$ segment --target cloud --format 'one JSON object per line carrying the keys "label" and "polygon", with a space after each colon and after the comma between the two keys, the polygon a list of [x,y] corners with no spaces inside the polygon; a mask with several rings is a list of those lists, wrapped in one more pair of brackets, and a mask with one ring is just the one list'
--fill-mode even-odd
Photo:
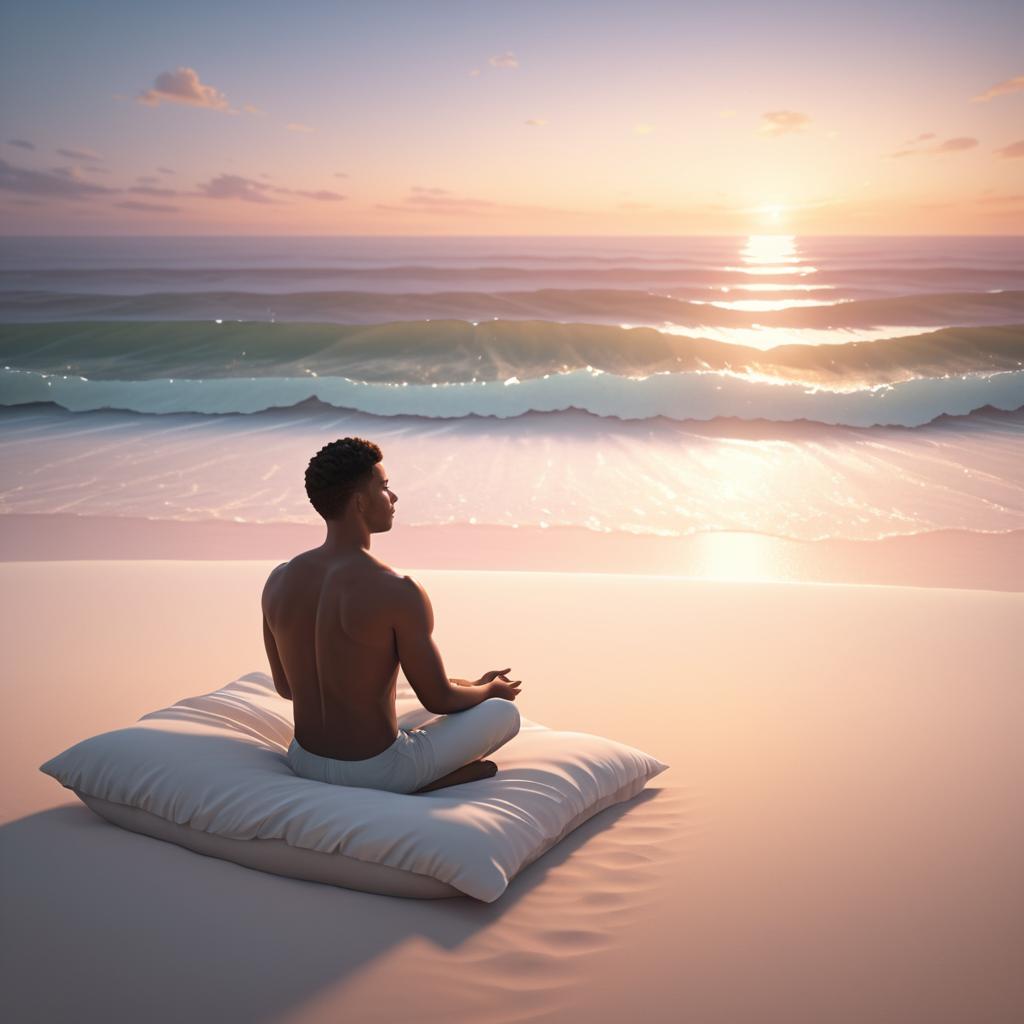
{"label": "cloud", "polygon": [[1020,140],[1009,144],[999,149],[995,150],[996,154],[1005,159],[1019,158],[1024,157],[1024,140]]}
{"label": "cloud", "polygon": [[473,68],[467,73],[471,77],[477,77],[481,74],[481,70],[478,68]]}
{"label": "cloud", "polygon": [[37,147],[31,142],[23,139],[9,139],[7,141],[9,145],[29,150],[33,150]]}
{"label": "cloud", "polygon": [[55,151],[60,155],[69,159],[87,162],[97,162],[102,159],[98,154],[93,151],[87,149],[67,148],[62,148]]}
{"label": "cloud", "polygon": [[269,204],[278,202],[263,193],[271,186],[237,175],[222,174],[199,186],[199,194],[208,198],[221,199],[237,199],[250,202]]}
{"label": "cloud", "polygon": [[[264,185],[266,186],[260,186],[270,191],[280,194],[299,196],[319,201],[340,201],[344,200],[348,197],[331,190],[313,190],[293,189],[281,186]],[[268,175],[263,175],[263,177],[271,177]]]}
{"label": "cloud", "polygon": [[440,211],[447,210],[474,210],[499,209],[507,205],[496,201],[466,197],[457,197],[450,195],[427,194],[426,192],[419,192],[407,197],[404,201],[408,206],[433,208]]}
{"label": "cloud", "polygon": [[350,177],[349,173],[343,172],[335,172],[334,175],[337,178],[341,178],[345,179]]}
{"label": "cloud", "polygon": [[129,193],[160,197],[166,197],[175,196],[180,194],[177,190],[173,189],[148,186],[135,186],[128,189]]}
{"label": "cloud", "polygon": [[993,86],[983,93],[972,98],[971,102],[987,102],[996,97],[1019,91],[1024,90],[1024,75],[1020,75],[1003,81]]}
{"label": "cloud", "polygon": [[531,126],[542,126],[548,123],[546,119],[534,119],[530,118],[532,119],[527,119],[524,123]]}
{"label": "cloud", "polygon": [[443,215],[465,213],[487,214],[516,213],[574,214],[581,212],[550,207],[515,204],[471,197],[458,197],[444,189],[413,186],[409,194],[401,201],[403,205],[376,203],[375,208],[383,211],[408,213],[417,212]]}
{"label": "cloud", "polygon": [[198,74],[194,69],[187,67],[179,67],[175,72],[161,72],[155,79],[154,87],[139,94],[137,101],[146,105],[155,106],[162,102],[173,102],[215,110],[229,111],[230,107],[225,95],[215,88],[200,81]]}
{"label": "cloud", "polygon": [[315,128],[305,123],[291,122],[286,125],[286,129],[289,131],[303,133],[311,133],[315,131]]}
{"label": "cloud", "polygon": [[806,114],[799,112],[787,110],[765,112],[762,116],[762,122],[758,129],[759,134],[775,137],[794,132],[799,132],[803,130],[809,125],[811,118]]}
{"label": "cloud", "polygon": [[1000,205],[1010,203],[1015,203],[1024,202],[1024,193],[1020,194],[1001,196],[991,196],[977,199],[976,202],[980,204],[991,204]]}
{"label": "cloud", "polygon": [[314,191],[304,190],[291,190],[292,194],[320,201],[338,201],[345,200],[347,196],[328,190],[318,190]]}
{"label": "cloud", "polygon": [[277,186],[238,175],[222,174],[199,186],[199,191],[194,193],[182,193],[169,190],[134,188],[129,191],[152,195],[173,195],[192,194],[208,198],[223,199],[237,199],[249,202],[268,204],[279,204],[281,200],[273,199],[268,193],[301,197],[318,201],[335,202],[345,200],[347,196],[330,190],[315,190],[293,189],[281,186]]}
{"label": "cloud", "polygon": [[162,174],[168,175],[172,175],[176,173],[173,169],[166,167],[161,166],[157,168],[157,171]]}
{"label": "cloud", "polygon": [[257,115],[262,115],[266,112],[259,108],[254,105],[250,104],[244,104],[242,109],[246,112]]}
{"label": "cloud", "polygon": [[168,213],[175,213],[180,212],[180,207],[168,205],[151,203],[140,201],[127,200],[115,203],[116,207],[145,212]]}
{"label": "cloud", "polygon": [[519,61],[511,51],[506,51],[500,55],[490,56],[489,61],[490,65],[496,68],[507,69],[519,68]]}
{"label": "cloud", "polygon": [[[975,148],[979,145],[979,141],[972,137],[953,137],[939,144],[928,148],[912,150],[901,150],[888,155],[895,158],[918,155],[927,155],[954,152],[959,152]],[[935,138],[930,132],[927,136],[919,136],[919,138]]]}
{"label": "cloud", "polygon": [[52,198],[79,200],[98,195],[114,194],[119,191],[78,179],[75,169],[58,168],[51,172],[33,170],[18,167],[0,159],[0,189],[21,194]]}
{"label": "cloud", "polygon": [[79,180],[86,180],[83,176],[83,171],[92,174],[98,173],[107,174],[111,173],[109,169],[98,165],[87,165],[83,168],[76,165],[70,166],[59,166],[50,168],[50,173],[67,178],[73,178]]}
{"label": "cloud", "polygon": [[651,134],[654,130],[655,126],[651,123],[642,122],[640,123],[636,123],[633,127],[634,134],[642,135]]}

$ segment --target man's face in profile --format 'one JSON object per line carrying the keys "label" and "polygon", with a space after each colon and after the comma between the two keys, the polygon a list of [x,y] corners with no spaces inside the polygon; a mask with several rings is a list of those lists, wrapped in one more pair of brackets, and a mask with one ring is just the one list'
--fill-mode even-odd
{"label": "man's face in profile", "polygon": [[363,517],[371,533],[387,532],[391,529],[394,517],[394,506],[397,501],[397,496],[389,487],[385,468],[381,462],[372,466],[372,478],[362,491],[363,505]]}

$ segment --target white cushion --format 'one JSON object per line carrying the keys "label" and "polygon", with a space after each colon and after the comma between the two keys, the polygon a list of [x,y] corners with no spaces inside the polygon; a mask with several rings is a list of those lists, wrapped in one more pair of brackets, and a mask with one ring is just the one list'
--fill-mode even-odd
{"label": "white cushion", "polygon": [[[83,740],[40,766],[102,817],[118,825],[215,856],[273,873],[391,895],[435,898],[465,894],[488,903],[498,899],[515,875],[599,810],[631,797],[668,766],[639,750],[595,735],[553,730],[522,717],[519,734],[492,755],[500,767],[495,777],[423,794],[409,795],[320,783],[295,776],[285,758],[293,733],[291,704],[278,695],[268,674],[254,671],[209,694],[186,699],[146,715],[135,724]],[[398,692],[399,725],[408,730],[432,718],[405,683]]]}

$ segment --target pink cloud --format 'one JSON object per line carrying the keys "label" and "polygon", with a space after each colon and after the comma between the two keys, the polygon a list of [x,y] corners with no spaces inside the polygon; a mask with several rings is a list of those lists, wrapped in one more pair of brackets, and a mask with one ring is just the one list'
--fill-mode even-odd
{"label": "pink cloud", "polygon": [[346,199],[346,196],[329,190],[283,190],[295,195],[320,201],[340,201]]}
{"label": "pink cloud", "polygon": [[490,57],[489,62],[491,66],[503,69],[511,69],[518,68],[519,64],[518,60],[512,52],[506,50],[504,53]]}
{"label": "pink cloud", "polygon": [[76,148],[61,148],[55,152],[69,159],[87,162],[97,162],[102,158],[92,150]]}
{"label": "pink cloud", "polygon": [[979,142],[976,138],[966,137],[956,137],[945,141],[937,147],[936,152],[956,152],[974,148],[978,146]]}
{"label": "pink cloud", "polygon": [[987,102],[998,96],[1005,95],[1019,91],[1024,90],[1024,74],[1013,78],[1007,79],[991,87],[983,93],[972,98],[971,102]]}
{"label": "pink cloud", "polygon": [[375,209],[391,212],[416,212],[446,215],[465,213],[483,214],[516,212],[523,213],[541,213],[575,215],[581,211],[511,203],[468,197],[458,197],[444,189],[413,186],[409,195],[401,201],[404,205],[377,203]]}
{"label": "pink cloud", "polygon": [[145,212],[172,213],[180,212],[180,208],[176,206],[129,200],[115,203],[114,205],[118,207],[132,210]]}
{"label": "pink cloud", "polygon": [[762,123],[758,130],[759,134],[775,137],[789,133],[802,131],[809,125],[811,118],[804,113],[787,110],[765,112],[762,116]]}
{"label": "pink cloud", "polygon": [[175,72],[161,72],[155,80],[154,87],[141,93],[137,98],[139,103],[154,106],[162,102],[172,102],[224,111],[229,111],[230,107],[226,97],[217,89],[200,81],[198,73],[194,69],[187,67],[179,67]]}
{"label": "pink cloud", "polygon": [[140,185],[129,188],[128,191],[135,194],[139,194],[157,197],[168,197],[177,195],[180,193],[175,189],[156,187],[148,185]]}
{"label": "pink cloud", "polygon": [[263,183],[237,175],[222,174],[199,186],[199,194],[209,198],[222,199],[238,199],[251,202],[268,204],[278,202],[262,193],[270,187]]}
{"label": "pink cloud", "polygon": [[992,204],[999,205],[1009,203],[1015,203],[1024,202],[1024,194],[1014,194],[1016,195],[996,196],[990,196],[978,199],[977,202],[980,204]]}
{"label": "pink cloud", "polygon": [[1019,140],[994,151],[996,154],[1005,159],[1019,158],[1024,157],[1024,140]]}
{"label": "pink cloud", "polygon": [[95,196],[115,193],[119,190],[99,186],[80,179],[75,169],[59,168],[49,172],[18,167],[0,159],[0,190],[48,198],[81,200]]}
{"label": "pink cloud", "polygon": [[[918,155],[927,155],[963,151],[975,148],[979,145],[978,139],[971,137],[954,137],[930,148],[911,150],[900,150],[889,155],[894,158]],[[935,136],[930,134],[926,136],[919,136],[919,138],[930,138]]]}
{"label": "pink cloud", "polygon": [[[279,204],[281,200],[273,199],[268,193],[301,197],[318,201],[341,201],[347,199],[345,195],[329,190],[302,190],[273,185],[238,175],[222,174],[199,186],[199,191],[191,194],[218,199],[237,199],[249,202],[268,204]],[[154,195],[175,194],[172,190],[134,188],[130,191]]]}

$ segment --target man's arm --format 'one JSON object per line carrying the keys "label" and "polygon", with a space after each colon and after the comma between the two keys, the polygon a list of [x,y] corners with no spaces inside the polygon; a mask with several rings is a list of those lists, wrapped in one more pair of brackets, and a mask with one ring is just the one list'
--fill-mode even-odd
{"label": "man's arm", "polygon": [[417,582],[406,576],[396,581],[396,598],[393,628],[398,656],[404,674],[426,710],[434,714],[450,714],[475,706],[492,695],[490,685],[474,686],[454,685],[446,675],[441,656],[431,636],[434,624],[432,607],[426,593]]}
{"label": "man's arm", "polygon": [[288,700],[292,700],[292,695],[269,623],[264,614],[263,621],[263,631],[265,647],[270,665],[275,688],[279,695]]}
{"label": "man's arm", "polygon": [[268,659],[270,665],[275,688],[279,695],[289,701],[293,698],[279,654],[274,636],[269,625],[266,614],[267,588],[276,573],[288,563],[282,563],[272,571],[265,585],[261,599],[261,604],[263,612],[263,630],[264,642]]}

